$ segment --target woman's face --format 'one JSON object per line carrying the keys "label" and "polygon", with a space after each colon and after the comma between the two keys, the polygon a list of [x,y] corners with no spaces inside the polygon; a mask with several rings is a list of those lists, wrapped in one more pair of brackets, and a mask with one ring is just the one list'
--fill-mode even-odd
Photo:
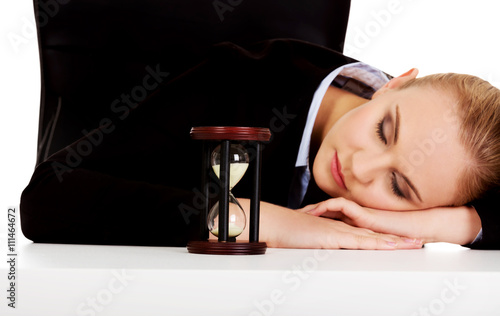
{"label": "woman's face", "polygon": [[414,87],[401,90],[391,90],[381,94],[365,104],[347,113],[338,120],[325,137],[315,159],[313,173],[319,187],[333,197],[345,197],[367,207],[391,210],[401,210],[420,209],[454,204],[459,180],[468,157],[458,138],[459,126],[458,118],[454,114],[454,100],[446,94],[427,87]]}

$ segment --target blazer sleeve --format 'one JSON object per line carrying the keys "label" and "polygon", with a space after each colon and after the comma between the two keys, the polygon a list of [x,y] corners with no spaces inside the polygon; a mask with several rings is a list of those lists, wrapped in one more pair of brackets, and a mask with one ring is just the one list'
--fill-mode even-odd
{"label": "blazer sleeve", "polygon": [[500,249],[500,192],[498,188],[490,191],[485,197],[475,201],[471,204],[476,210],[481,219],[482,229],[480,234],[473,243],[465,246],[475,249],[493,249],[497,250]]}
{"label": "blazer sleeve", "polygon": [[[89,163],[80,159],[79,153],[98,130],[94,132],[55,154],[47,160],[37,166],[30,182],[23,192],[21,198],[21,222],[23,234],[29,239],[35,242],[54,243],[124,245],[175,246],[185,246],[188,240],[196,238],[199,230],[198,215],[201,209],[194,207],[193,203],[197,198],[195,191],[185,190],[161,184],[134,178],[125,168],[136,163],[134,158],[118,148],[113,148],[114,153],[112,159],[101,156],[100,150],[95,149],[95,153],[89,155],[91,161],[97,159],[99,163]],[[129,146],[139,146],[132,141]],[[120,154],[125,155],[117,161]]]}

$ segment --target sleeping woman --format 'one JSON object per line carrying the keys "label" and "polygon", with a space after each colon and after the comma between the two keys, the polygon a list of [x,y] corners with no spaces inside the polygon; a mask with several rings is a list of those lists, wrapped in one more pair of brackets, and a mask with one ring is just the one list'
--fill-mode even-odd
{"label": "sleeping woman", "polygon": [[[374,68],[333,51],[307,43],[293,40],[272,40],[244,48],[228,43],[218,45],[206,61],[165,84],[140,105],[112,104],[109,117],[102,118],[100,127],[38,165],[21,199],[21,219],[24,235],[36,242],[182,246],[198,235],[201,192],[198,186],[200,174],[200,153],[196,143],[188,138],[192,126],[249,126],[268,127],[274,135],[263,151],[260,239],[272,247],[304,248],[397,249],[420,248],[426,242],[446,241],[477,248],[500,248],[499,216],[495,213],[500,172],[500,91],[483,80],[469,75],[441,74],[418,78],[416,68],[394,78]],[[234,190],[244,208],[248,209],[251,182],[243,180]]]}

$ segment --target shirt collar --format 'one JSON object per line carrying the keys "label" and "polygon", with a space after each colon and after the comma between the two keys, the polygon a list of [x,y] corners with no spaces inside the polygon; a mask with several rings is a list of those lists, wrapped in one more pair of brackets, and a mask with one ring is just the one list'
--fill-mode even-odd
{"label": "shirt collar", "polygon": [[302,137],[295,167],[308,166],[308,162],[310,142],[313,127],[319,108],[328,88],[334,79],[339,75],[353,78],[366,84],[372,87],[376,90],[380,89],[389,79],[386,74],[381,71],[380,70],[362,62],[355,62],[340,67],[334,70],[323,79],[314,94],[308,114],[305,128]]}

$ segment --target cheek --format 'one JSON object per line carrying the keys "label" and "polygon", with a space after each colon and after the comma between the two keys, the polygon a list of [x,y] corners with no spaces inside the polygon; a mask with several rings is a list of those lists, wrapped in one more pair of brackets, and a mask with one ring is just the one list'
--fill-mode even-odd
{"label": "cheek", "polygon": [[382,192],[380,188],[373,188],[363,188],[365,189],[355,191],[351,193],[350,199],[362,206],[376,209],[389,210],[399,210],[408,208],[406,203],[399,201],[395,198],[388,196],[386,192]]}
{"label": "cheek", "polygon": [[377,183],[373,183],[368,186],[364,185],[354,182],[354,186],[351,186],[350,194],[349,198],[355,202],[361,205],[366,207],[377,208],[382,208],[387,205],[387,197],[384,192],[381,191],[381,186]]}
{"label": "cheek", "polygon": [[357,181],[352,181],[349,193],[348,191],[349,196],[345,196],[362,206],[378,209],[391,210],[399,210],[407,208],[406,202],[394,196],[390,190],[390,178],[381,175],[369,183],[361,183]]}
{"label": "cheek", "polygon": [[374,130],[376,114],[371,114],[367,111],[360,110],[358,111],[353,110],[347,115],[343,117],[338,122],[334,131],[336,140],[348,145],[355,146],[362,146],[367,140],[371,139],[372,133],[375,133],[375,128]]}

